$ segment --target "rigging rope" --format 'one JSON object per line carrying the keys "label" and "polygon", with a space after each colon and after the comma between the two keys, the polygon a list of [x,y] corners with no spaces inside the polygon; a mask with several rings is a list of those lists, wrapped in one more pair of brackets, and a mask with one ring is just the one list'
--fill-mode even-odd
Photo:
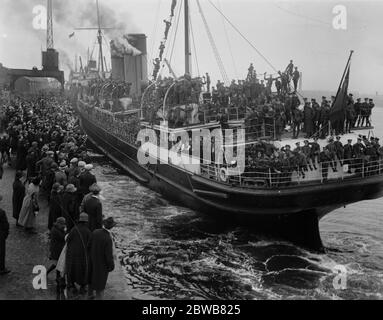
{"label": "rigging rope", "polygon": [[194,56],[196,64],[198,76],[200,76],[200,72],[197,56],[197,52],[195,42],[194,34],[193,30],[191,16],[189,19],[189,23],[192,36],[193,47],[194,51]]}
{"label": "rigging rope", "polygon": [[[232,49],[230,43],[226,26],[225,21],[221,15],[224,30],[226,39],[229,49],[233,65],[235,74],[237,79],[239,79],[239,75],[235,61]],[[218,8],[222,11],[219,0],[217,0]]]}
{"label": "rigging rope", "polygon": [[259,56],[263,58],[266,63],[275,71],[278,72],[278,71],[264,55],[248,40],[234,24],[214,5],[211,0],[208,0],[208,1],[217,11],[230,25],[251,47],[257,52]]}
{"label": "rigging rope", "polygon": [[[153,41],[152,44],[151,52],[150,57],[150,61],[152,61],[154,56],[154,49],[157,38],[157,34],[158,26],[159,16],[162,0],[159,0],[158,3],[156,15],[155,20],[154,28],[152,32]],[[151,64],[151,69],[150,74],[153,70],[152,71],[153,66]]]}
{"label": "rigging rope", "polygon": [[197,0],[197,4],[199,8],[199,11],[201,15],[208,37],[209,41],[214,53],[223,81],[228,85],[229,83],[229,79],[225,70],[222,60],[220,56],[213,37],[210,30],[206,19],[201,6],[199,0]]}

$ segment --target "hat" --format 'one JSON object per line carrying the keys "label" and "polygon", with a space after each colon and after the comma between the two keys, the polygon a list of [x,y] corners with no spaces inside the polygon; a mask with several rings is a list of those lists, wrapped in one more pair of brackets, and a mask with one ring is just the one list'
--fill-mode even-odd
{"label": "hat", "polygon": [[356,139],[361,141],[363,139],[359,137]]}
{"label": "hat", "polygon": [[58,217],[56,221],[57,224],[66,225],[66,219],[63,217]]}
{"label": "hat", "polygon": [[57,183],[57,182],[53,184],[52,189],[52,190],[56,190],[57,191],[60,187],[60,183]]}
{"label": "hat", "polygon": [[77,188],[72,184],[68,184],[66,187],[66,191],[72,193],[76,192],[77,190]]}
{"label": "hat", "polygon": [[89,171],[93,169],[93,165],[91,164],[86,164],[84,168]]}
{"label": "hat", "polygon": [[74,158],[72,159],[71,159],[70,163],[73,164],[74,163],[78,163],[78,158]]}
{"label": "hat", "polygon": [[85,167],[86,163],[83,161],[79,161],[78,163],[78,167]]}
{"label": "hat", "polygon": [[54,152],[52,151],[47,151],[46,154],[52,156],[54,155]]}
{"label": "hat", "polygon": [[101,187],[96,183],[92,184],[89,188],[89,191],[95,193],[99,193],[101,191]]}
{"label": "hat", "polygon": [[66,162],[64,161],[63,160],[60,164],[60,168],[66,168],[67,166]]}
{"label": "hat", "polygon": [[108,218],[103,220],[103,224],[105,228],[109,230],[113,228],[115,225],[116,227],[116,223],[113,218],[114,217],[110,217]]}
{"label": "hat", "polygon": [[82,212],[79,216],[79,222],[87,222],[89,221],[88,214],[87,214],[83,212],[83,214]]}
{"label": "hat", "polygon": [[49,147],[46,145],[45,144],[42,148],[42,151],[45,152],[49,150]]}
{"label": "hat", "polygon": [[23,173],[22,171],[17,171],[15,175],[15,178],[18,179],[22,178],[24,174]]}
{"label": "hat", "polygon": [[58,167],[57,163],[53,162],[51,165],[52,170],[53,169],[57,169]]}

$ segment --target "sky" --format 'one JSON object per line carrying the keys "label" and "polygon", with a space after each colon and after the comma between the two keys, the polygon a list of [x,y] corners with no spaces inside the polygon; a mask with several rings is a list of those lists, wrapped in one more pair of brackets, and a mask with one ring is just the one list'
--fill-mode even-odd
{"label": "sky", "polygon": [[[229,79],[242,79],[246,76],[249,63],[253,63],[258,73],[275,73],[275,70],[284,70],[291,58],[303,74],[303,89],[336,91],[346,64],[350,50],[354,50],[351,67],[350,91],[373,94],[383,92],[383,83],[381,79],[383,72],[383,0],[375,1],[323,1],[307,0],[303,1],[243,0],[199,0],[226,73]],[[0,63],[7,67],[16,68],[24,68],[41,67],[41,49],[45,49],[46,31],[35,29],[32,24],[37,14],[32,12],[36,6],[46,4],[46,0],[0,0]],[[106,32],[105,37],[108,41],[125,33],[145,33],[148,37],[148,61],[151,71],[151,62],[158,54],[158,49],[164,30],[163,20],[169,18],[171,0],[99,0],[101,8],[101,20],[104,27],[115,27],[119,29]],[[87,27],[96,25],[95,0],[54,0],[54,29],[55,47],[60,53],[61,66],[67,74],[74,65],[74,57],[76,53],[85,59],[88,46],[92,52],[95,42],[95,31],[76,31],[73,39],[67,36],[73,32],[75,27]],[[214,82],[222,77],[203,22],[196,0],[189,0],[192,31],[192,64],[193,75],[201,75],[208,71]],[[171,64],[177,76],[182,75],[184,63],[183,13],[180,20],[172,57]],[[339,5],[346,9],[346,29],[335,29],[333,21],[338,15],[332,11]],[[245,41],[219,13],[212,4],[221,11],[251,44]],[[170,40],[165,51],[169,61],[173,46]],[[176,29],[177,14],[170,32],[172,40]],[[110,51],[105,47],[107,61],[110,61]],[[182,0],[178,0],[177,13]],[[267,63],[259,53],[266,57]]]}

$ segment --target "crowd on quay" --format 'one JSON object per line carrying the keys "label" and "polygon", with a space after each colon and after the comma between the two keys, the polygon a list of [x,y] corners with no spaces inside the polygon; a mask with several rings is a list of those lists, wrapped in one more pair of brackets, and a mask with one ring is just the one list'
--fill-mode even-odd
{"label": "crowd on quay", "polygon": [[[3,122],[6,132],[1,139],[1,164],[6,163],[16,168],[12,197],[13,211],[16,226],[32,234],[37,233],[36,224],[42,199],[48,200],[49,212],[47,227],[50,239],[50,256],[51,264],[48,273],[56,269],[57,295],[58,299],[63,299],[65,290],[73,294],[88,294],[89,299],[102,299],[108,275],[114,268],[113,240],[110,231],[115,225],[113,218],[104,218],[100,195],[101,189],[92,171],[93,167],[85,146],[86,136],[82,133],[69,102],[63,98],[55,96],[40,96],[33,99],[25,99],[21,97],[13,97],[6,105],[0,106],[5,110]],[[5,254],[5,240],[2,236],[1,227],[8,224],[5,214],[0,213],[0,239],[1,244],[0,275],[9,273],[4,264]]]}

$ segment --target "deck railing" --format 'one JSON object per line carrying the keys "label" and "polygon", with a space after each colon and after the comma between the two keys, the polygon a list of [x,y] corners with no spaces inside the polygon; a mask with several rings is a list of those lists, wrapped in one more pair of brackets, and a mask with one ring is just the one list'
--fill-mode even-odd
{"label": "deck railing", "polygon": [[225,165],[201,164],[201,176],[222,183],[234,186],[254,188],[281,188],[299,185],[318,184],[322,184],[345,180],[360,179],[383,174],[383,159],[371,159],[365,157],[363,158],[357,158],[336,160],[318,163],[316,162],[305,165],[284,167],[273,167],[271,163],[269,167],[246,166],[245,170],[242,174],[235,168]]}

